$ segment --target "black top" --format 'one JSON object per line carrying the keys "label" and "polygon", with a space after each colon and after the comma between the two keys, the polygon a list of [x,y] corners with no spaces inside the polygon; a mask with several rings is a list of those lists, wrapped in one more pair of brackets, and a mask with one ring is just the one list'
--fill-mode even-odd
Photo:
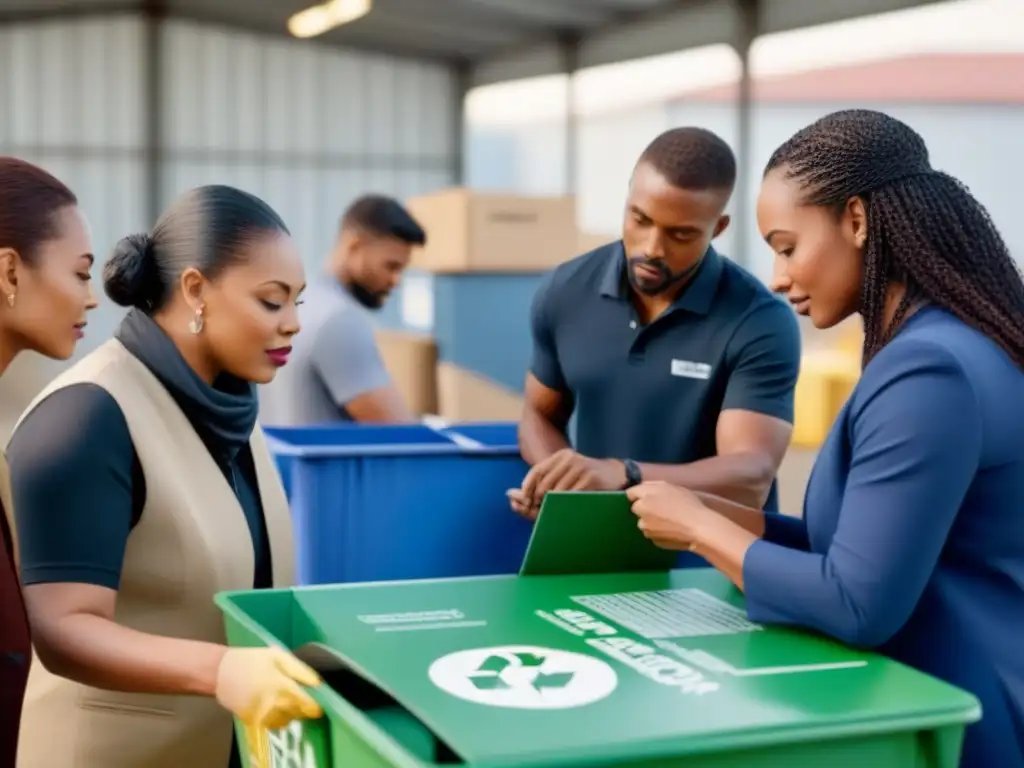
{"label": "black top", "polygon": [[[21,551],[23,584],[67,582],[85,583],[118,589],[128,534],[141,517],[146,497],[144,476],[124,416],[114,398],[97,384],[79,383],[56,391],[39,403],[16,431],[8,449]],[[258,406],[253,386],[224,375],[211,388],[189,367],[170,340],[149,317],[134,310],[124,319],[117,338],[159,379],[184,412],[232,487],[246,516],[252,536],[255,557],[254,588],[272,586],[269,543],[248,439],[255,425]]]}
{"label": "black top", "polygon": [[[113,397],[100,386],[83,382],[60,389],[39,403],[17,430],[8,448],[21,554],[23,584],[77,582],[118,589],[129,531],[140,521],[146,498],[145,479],[123,414]],[[132,309],[120,326],[116,337],[158,378],[185,414],[235,492],[248,523],[254,550],[254,588],[272,587],[271,555],[253,458],[248,443],[257,420],[258,402],[254,385],[224,374],[211,386],[202,381],[181,356],[174,344],[147,315]],[[230,767],[240,765],[237,749],[232,748]]]}
{"label": "black top", "polygon": [[[800,364],[800,333],[794,313],[756,278],[710,248],[691,282],[667,311],[645,327],[630,300],[624,248],[620,241],[599,248],[555,268],[545,278],[534,299],[531,312],[533,347],[531,372],[542,384],[571,398],[576,419],[576,449],[592,458],[629,458],[640,462],[680,464],[716,456],[716,427],[720,412],[731,409],[748,410],[793,422],[794,392]],[[777,510],[777,495],[774,483],[766,509]]]}

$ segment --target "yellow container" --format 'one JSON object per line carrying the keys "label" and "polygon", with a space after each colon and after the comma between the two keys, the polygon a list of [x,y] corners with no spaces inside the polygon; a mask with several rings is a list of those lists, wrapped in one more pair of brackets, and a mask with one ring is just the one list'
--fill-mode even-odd
{"label": "yellow container", "polygon": [[864,343],[864,336],[863,325],[858,316],[845,323],[841,333],[838,339],[837,350],[843,352],[857,355],[859,359]]}
{"label": "yellow container", "polygon": [[796,447],[817,449],[823,443],[837,416],[852,392],[860,376],[861,371],[859,347],[855,352],[840,350],[821,350],[804,354],[801,363],[801,370],[795,393],[795,419],[792,445]]}

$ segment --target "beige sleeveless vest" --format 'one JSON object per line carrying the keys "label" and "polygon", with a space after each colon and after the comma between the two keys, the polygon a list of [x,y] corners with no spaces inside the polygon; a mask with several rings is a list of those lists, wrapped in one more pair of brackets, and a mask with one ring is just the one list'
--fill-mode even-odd
{"label": "beige sleeveless vest", "polygon": [[11,538],[11,546],[13,554],[15,568],[19,567],[19,548],[14,519],[13,502],[10,481],[9,467],[5,455],[0,451],[0,502],[7,520]]}
{"label": "beige sleeveless vest", "polygon": [[[152,373],[117,341],[111,340],[57,378],[31,404],[25,415],[54,390],[87,381],[107,389],[123,412],[145,476],[147,496],[141,519],[128,538],[116,611],[116,622],[143,632],[224,644],[223,617],[212,601],[215,592],[252,588],[254,557],[247,520],[229,484],[179,407]],[[88,687],[48,673],[36,657],[31,670],[22,722],[17,768],[227,768],[232,734],[232,718],[214,700],[202,697],[119,693]],[[261,432],[258,427],[250,440],[270,544],[275,586],[291,586],[293,577],[292,531],[287,503]]]}

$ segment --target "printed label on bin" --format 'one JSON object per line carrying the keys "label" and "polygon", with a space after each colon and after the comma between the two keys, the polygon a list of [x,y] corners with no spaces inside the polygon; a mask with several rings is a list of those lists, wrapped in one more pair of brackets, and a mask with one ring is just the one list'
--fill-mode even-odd
{"label": "printed label on bin", "polygon": [[269,732],[269,744],[270,768],[318,768],[315,751],[312,744],[306,739],[302,722],[294,721],[284,729]]}
{"label": "printed label on bin", "polygon": [[618,683],[616,672],[606,662],[588,655],[534,646],[500,646],[459,651],[434,660],[429,669],[429,678],[438,688],[455,697],[481,705],[520,709],[566,709],[584,706],[605,698],[614,691]]}
{"label": "printed label on bin", "polygon": [[[864,667],[868,662],[860,658],[831,661],[835,651],[826,649],[826,662],[808,661],[741,668],[705,649],[690,647],[691,641],[709,638],[718,638],[763,632],[764,627],[747,620],[743,611],[697,589],[671,589],[667,590],[601,594],[569,597],[575,604],[589,610],[572,609],[536,610],[536,616],[584,640],[592,649],[629,667],[654,682],[675,688],[685,694],[702,695],[721,691],[721,679],[831,671]],[[622,628],[648,641],[641,642],[623,633]]]}

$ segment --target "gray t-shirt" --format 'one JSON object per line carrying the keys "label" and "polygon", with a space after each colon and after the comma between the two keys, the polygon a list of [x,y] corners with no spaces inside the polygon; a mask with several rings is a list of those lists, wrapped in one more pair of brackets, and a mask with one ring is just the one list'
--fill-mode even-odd
{"label": "gray t-shirt", "polygon": [[391,380],[377,348],[370,312],[360,304],[337,282],[326,279],[309,286],[299,309],[301,330],[293,340],[293,350],[287,365],[280,369],[274,381],[260,388],[260,420],[264,426],[300,426],[352,420],[345,407],[348,402],[365,393],[389,385]]}

